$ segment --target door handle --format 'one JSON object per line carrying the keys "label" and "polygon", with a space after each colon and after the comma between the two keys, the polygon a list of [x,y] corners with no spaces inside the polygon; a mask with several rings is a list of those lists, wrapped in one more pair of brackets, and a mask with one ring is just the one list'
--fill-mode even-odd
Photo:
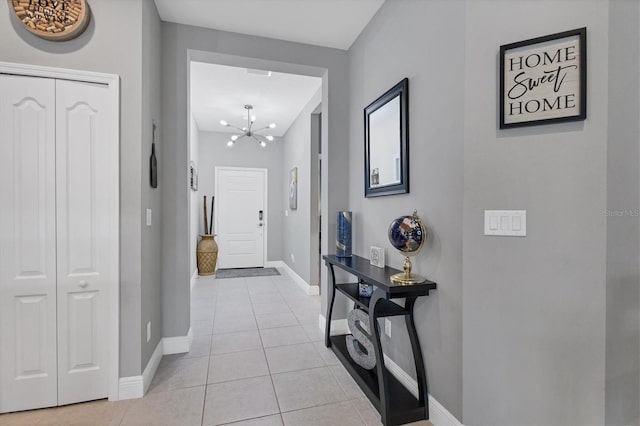
{"label": "door handle", "polygon": [[83,280],[78,283],[79,287],[84,288],[86,288],[89,284],[89,283]]}
{"label": "door handle", "polygon": [[263,219],[263,210],[259,210],[259,220],[262,221]]}

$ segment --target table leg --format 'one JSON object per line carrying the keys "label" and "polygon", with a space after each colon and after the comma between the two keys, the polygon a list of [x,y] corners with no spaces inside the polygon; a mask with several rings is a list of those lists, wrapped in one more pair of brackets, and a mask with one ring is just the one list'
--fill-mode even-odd
{"label": "table leg", "polygon": [[379,388],[381,421],[385,425],[390,425],[389,388],[388,378],[385,369],[383,352],[380,337],[380,333],[376,308],[379,301],[387,299],[383,290],[376,288],[370,299],[369,306],[369,329],[374,347],[376,358],[376,366]]}
{"label": "table leg", "polygon": [[426,373],[426,368],[423,361],[422,352],[415,326],[413,312],[416,299],[415,297],[411,298],[406,298],[405,307],[409,313],[405,317],[406,325],[410,340],[414,359],[419,395],[419,401],[425,406],[425,418],[429,420],[428,387]]}
{"label": "table leg", "polygon": [[330,280],[329,291],[327,303],[327,309],[325,317],[326,322],[325,327],[325,347],[331,347],[330,335],[331,321],[334,302],[335,296],[335,278],[334,269],[332,264],[326,263],[329,273],[329,278]]}

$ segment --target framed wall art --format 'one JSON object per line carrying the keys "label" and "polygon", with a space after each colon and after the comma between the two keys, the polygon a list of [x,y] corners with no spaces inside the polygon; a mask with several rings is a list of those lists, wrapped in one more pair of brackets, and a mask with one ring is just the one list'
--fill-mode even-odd
{"label": "framed wall art", "polygon": [[297,176],[298,178],[297,167],[295,167],[290,171],[289,194],[289,207],[292,211],[297,209],[297,197],[298,193],[297,189],[298,183]]}
{"label": "framed wall art", "polygon": [[500,129],[552,123],[585,120],[587,111],[586,27],[500,46]]}
{"label": "framed wall art", "polygon": [[90,7],[86,0],[8,0],[9,8],[27,31],[43,39],[51,41],[65,41],[73,39],[81,35],[89,25],[91,14]]}
{"label": "framed wall art", "polygon": [[192,161],[191,160],[189,167],[189,182],[191,190],[196,191],[198,190],[198,175],[197,168],[196,164]]}

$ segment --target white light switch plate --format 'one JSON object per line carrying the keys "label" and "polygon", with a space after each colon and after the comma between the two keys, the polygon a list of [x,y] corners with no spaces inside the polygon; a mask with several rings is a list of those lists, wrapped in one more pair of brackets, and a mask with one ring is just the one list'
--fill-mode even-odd
{"label": "white light switch plate", "polygon": [[146,226],[151,226],[152,224],[152,210],[150,209],[146,209]]}
{"label": "white light switch plate", "polygon": [[522,237],[526,236],[526,211],[522,210],[498,210],[490,211],[485,211],[484,224],[484,235],[497,236],[515,236]]}

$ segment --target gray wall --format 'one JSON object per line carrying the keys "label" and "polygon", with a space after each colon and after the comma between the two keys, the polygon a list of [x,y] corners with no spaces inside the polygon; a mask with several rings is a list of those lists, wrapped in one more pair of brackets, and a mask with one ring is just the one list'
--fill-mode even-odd
{"label": "gray wall", "polygon": [[311,120],[310,185],[310,238],[308,242],[310,253],[310,285],[320,286],[320,271],[324,264],[322,263],[319,249],[320,245],[320,199],[321,195],[320,190],[320,185],[319,154],[321,139],[321,114],[322,104],[311,114]]}
{"label": "gray wall", "polygon": [[142,240],[141,235],[141,173],[142,151],[141,147],[142,131],[141,125],[142,109],[142,63],[141,44],[142,4],[140,0],[92,0],[92,20],[86,32],[75,40],[62,43],[50,42],[37,38],[18,25],[10,15],[6,4],[0,7],[0,57],[3,61],[118,74],[121,80],[120,143],[120,253],[121,323],[120,370],[122,376],[138,375],[142,372],[140,332],[141,314],[141,278],[142,272],[141,249]]}
{"label": "gray wall", "polygon": [[[464,131],[463,298],[463,421],[468,424],[604,424],[605,354],[606,210],[607,196],[608,3],[600,0],[570,1],[544,0],[487,0],[466,2],[466,14],[465,67]],[[498,55],[499,45],[584,26],[588,27],[588,120],[580,122],[504,130],[497,129]],[[483,235],[483,211],[489,209],[527,209],[527,238],[487,237]]]}
{"label": "gray wall", "polygon": [[[160,90],[161,86],[161,22],[154,2],[147,0],[142,2],[142,136],[141,174],[142,204],[140,219],[142,229],[141,282],[141,319],[140,330],[142,350],[141,368],[144,369],[162,336],[161,287],[160,266],[162,251],[161,208],[162,181],[156,189],[150,187],[150,164],[151,146],[153,138],[153,122],[157,125],[155,146],[157,159],[162,157],[162,135],[160,130],[161,100]],[[152,209],[152,226],[146,226],[146,208]],[[147,334],[146,324],[151,321],[151,337],[148,343],[146,339]]]}
{"label": "gray wall", "polygon": [[[415,319],[428,372],[430,392],[456,416],[462,419],[462,169],[464,85],[464,27],[465,3],[456,1],[409,1],[387,1],[349,51],[350,78],[349,187],[349,208],[354,214],[354,253],[368,258],[370,245],[384,247],[387,257],[387,264],[400,269],[404,258],[388,243],[387,228],[392,219],[417,209],[430,231],[427,243],[420,255],[414,258],[414,272],[427,276],[438,283],[438,289],[429,296],[420,298],[416,304]],[[405,77],[409,77],[410,159],[410,194],[364,199],[364,155],[363,108]],[[403,321],[392,320],[392,344],[383,340],[384,351],[406,371],[414,374],[410,348]]]}
{"label": "gray wall", "polygon": [[[284,162],[281,170],[283,187],[287,196],[282,200],[284,209],[289,211],[288,216],[284,217],[284,231],[282,235],[284,239],[283,252],[283,260],[292,269],[306,282],[311,284],[310,267],[311,253],[310,238],[306,237],[311,234],[311,193],[312,171],[311,114],[321,102],[322,98],[321,88],[311,99],[288,129],[283,138]],[[289,188],[290,172],[294,167],[298,167],[298,192],[297,209],[293,210],[289,208],[289,201],[288,192]]]}
{"label": "gray wall", "polygon": [[640,110],[639,95],[640,57],[639,53],[640,37],[639,27],[640,7],[637,1],[611,1],[609,5],[609,76],[607,164],[607,211],[611,214],[607,217],[606,336],[606,390],[605,421],[607,425],[639,424],[640,380],[639,306],[640,302],[639,281],[640,240],[638,215],[640,190],[639,153],[640,130],[639,126]]}
{"label": "gray wall", "polygon": [[[215,167],[233,167],[264,168],[268,169],[268,183],[267,228],[267,260],[272,261],[282,260],[283,246],[283,234],[284,200],[286,200],[286,194],[283,190],[283,142],[282,138],[276,138],[263,149],[255,141],[243,139],[239,140],[232,149],[225,145],[231,134],[225,133],[199,131],[199,200],[198,209],[202,209],[202,196],[207,195],[209,201],[215,193]],[[202,230],[203,224],[198,221],[198,227]]]}
{"label": "gray wall", "polygon": [[[391,218],[418,208],[431,231],[425,249],[414,264],[417,271],[437,281],[440,288],[417,306],[417,322],[433,395],[466,424],[605,424],[605,387],[606,383],[606,424],[628,424],[638,421],[639,381],[639,221],[636,213],[640,203],[639,130],[639,9],[637,1],[573,1],[494,0],[458,2],[405,0],[385,3],[350,50],[350,207],[355,213],[354,252],[366,256],[369,245],[385,246],[391,266],[401,267],[401,258],[387,243],[386,228]],[[583,26],[588,27],[588,119],[583,122],[498,131],[497,127],[498,53],[499,45]],[[363,149],[362,108],[405,76],[410,78],[411,195],[364,199],[361,157]],[[490,209],[527,209],[529,222],[527,238],[500,238],[483,236],[483,211]],[[392,324],[392,338],[382,341],[387,354],[413,375],[406,335],[399,324]]]}
{"label": "gray wall", "polygon": [[[327,187],[332,188],[331,193],[323,199],[323,209],[329,219],[323,226],[323,235],[327,236],[325,243],[325,252],[329,251],[326,242],[335,239],[335,214],[347,204],[346,171],[348,166],[347,145],[344,137],[348,133],[347,112],[348,97],[347,82],[347,52],[339,50],[170,23],[162,23],[163,62],[162,67],[163,86],[162,90],[164,150],[162,169],[164,186],[162,203],[163,209],[163,263],[162,267],[163,287],[163,330],[166,336],[176,336],[185,335],[189,328],[189,237],[189,201],[187,181],[189,119],[188,114],[189,58],[200,61],[255,68],[266,68],[276,71],[318,76],[323,78],[323,99],[328,99],[327,105],[323,104],[323,150],[329,161],[324,163],[323,176],[327,176]],[[323,306],[326,306],[326,290],[323,297]],[[332,169],[330,174],[326,164],[331,164]]]}

